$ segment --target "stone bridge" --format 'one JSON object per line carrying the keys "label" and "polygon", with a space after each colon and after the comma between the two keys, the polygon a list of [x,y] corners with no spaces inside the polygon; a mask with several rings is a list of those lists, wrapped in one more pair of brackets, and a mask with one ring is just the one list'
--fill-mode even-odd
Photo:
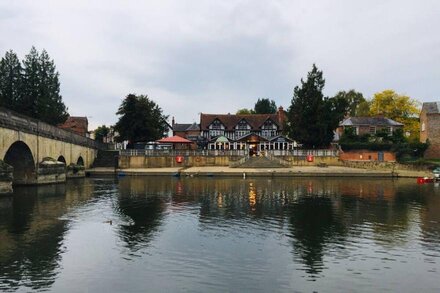
{"label": "stone bridge", "polygon": [[64,181],[66,177],[66,166],[74,171],[83,170],[90,167],[94,160],[97,154],[97,150],[105,146],[93,140],[74,133],[16,113],[0,107],[0,160],[13,167],[13,182],[16,184],[37,184]]}

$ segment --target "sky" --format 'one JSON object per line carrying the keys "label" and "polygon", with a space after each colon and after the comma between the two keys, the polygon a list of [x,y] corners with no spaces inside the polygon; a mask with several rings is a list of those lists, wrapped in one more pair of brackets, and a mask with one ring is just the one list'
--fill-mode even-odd
{"label": "sky", "polygon": [[377,92],[388,89],[407,95],[421,102],[440,101],[440,1],[434,0],[407,1],[381,0],[358,1],[346,0],[279,0],[239,0],[217,1],[213,0],[103,1],[12,1],[0,0],[0,56],[12,48],[22,60],[34,45],[40,52],[44,48],[54,60],[59,73],[63,99],[71,116],[88,116],[90,131],[101,124],[112,125],[118,120],[116,112],[124,97],[131,93],[147,95],[163,109],[164,114],[175,117],[176,123],[198,122],[200,113],[233,113],[242,108],[252,108],[258,98],[268,98],[287,109],[291,102],[294,87],[300,84],[314,64],[322,71],[326,82],[324,94],[331,97],[341,90],[355,89],[369,99]]}

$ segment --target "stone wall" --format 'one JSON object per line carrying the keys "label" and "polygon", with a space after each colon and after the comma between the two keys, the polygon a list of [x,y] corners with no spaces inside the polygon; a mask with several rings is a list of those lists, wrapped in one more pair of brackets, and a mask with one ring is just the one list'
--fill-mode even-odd
{"label": "stone wall", "polygon": [[[340,152],[340,156],[339,156],[342,161],[352,160],[359,161],[379,161],[379,152],[377,151],[363,150],[351,150],[353,151]],[[396,161],[396,157],[394,153],[393,152],[385,151],[381,151],[384,155],[383,161],[388,162],[394,162]]]}
{"label": "stone wall", "polygon": [[332,157],[328,156],[324,157],[312,156],[313,160],[309,162],[306,156],[284,156],[282,157],[275,157],[281,159],[285,162],[286,162],[291,166],[313,166],[318,165],[318,166],[323,164],[331,166],[339,166],[343,165],[343,162],[338,158],[340,157]]}
{"label": "stone wall", "polygon": [[350,161],[344,161],[343,164],[344,166],[352,168],[357,168],[375,170],[385,170],[396,171],[396,172],[400,170],[415,171],[429,171],[429,170],[428,166],[422,166],[400,164],[395,162],[386,162],[370,161],[366,161],[352,160]]}
{"label": "stone wall", "polygon": [[2,126],[6,128],[17,130],[23,132],[29,133],[48,138],[58,140],[82,146],[99,149],[107,149],[106,145],[86,137],[82,136],[70,131],[62,129],[17,113],[7,109],[0,107],[0,127]]}
{"label": "stone wall", "polygon": [[[429,143],[429,148],[424,152],[424,157],[428,159],[436,158],[440,158],[440,114],[427,114],[426,118],[421,115],[421,120],[426,119],[425,126],[426,137],[421,131],[421,136],[420,138],[422,142],[424,142],[428,139]],[[422,137],[426,140],[422,141]]]}
{"label": "stone wall", "polygon": [[151,168],[174,167],[182,167],[205,166],[229,166],[230,160],[235,160],[235,158],[231,158],[228,156],[217,156],[213,157],[205,156],[183,156],[183,160],[180,164],[176,161],[176,157],[172,156],[157,156],[153,157],[143,156],[127,156],[121,155],[119,158],[119,168],[125,169],[130,168]]}
{"label": "stone wall", "polygon": [[2,161],[1,159],[0,161],[0,194],[3,194],[12,193],[12,188],[13,170],[12,166],[10,166]]}
{"label": "stone wall", "polygon": [[[241,159],[243,157],[219,156],[183,156],[183,160],[182,163],[177,163],[175,157],[169,156],[152,157],[144,156],[127,156],[121,155],[119,158],[119,168],[123,169],[134,168],[151,168],[174,167],[192,167],[215,166],[220,166],[229,167],[231,163],[235,162]],[[343,164],[338,157],[313,157],[313,162],[308,162],[306,157],[289,157],[274,157],[283,161],[283,165],[292,166],[311,166],[325,164],[334,166],[343,165]]]}

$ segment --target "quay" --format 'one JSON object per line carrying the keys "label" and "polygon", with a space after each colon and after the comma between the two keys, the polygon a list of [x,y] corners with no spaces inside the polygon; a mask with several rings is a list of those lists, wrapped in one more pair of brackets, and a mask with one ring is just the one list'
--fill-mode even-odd
{"label": "quay", "polygon": [[326,167],[310,166],[299,166],[284,168],[233,168],[222,166],[207,166],[205,167],[178,167],[156,168],[124,168],[120,169],[110,168],[94,168],[85,170],[87,175],[94,176],[106,175],[129,176],[200,176],[217,177],[221,176],[226,177],[365,177],[388,178],[413,178],[431,176],[430,172],[426,171],[404,170],[393,171],[387,170],[378,170],[355,168],[340,166],[330,166]]}

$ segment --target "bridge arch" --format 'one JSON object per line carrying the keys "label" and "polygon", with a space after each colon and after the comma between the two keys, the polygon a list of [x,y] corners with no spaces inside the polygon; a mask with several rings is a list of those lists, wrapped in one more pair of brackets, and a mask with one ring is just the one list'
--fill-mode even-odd
{"label": "bridge arch", "polygon": [[32,152],[28,145],[22,141],[16,141],[9,147],[6,153],[4,158],[4,162],[12,166],[13,166],[13,184],[30,184],[36,182],[36,166]]}
{"label": "bridge arch", "polygon": [[66,160],[63,155],[60,155],[57,160],[58,161],[64,163],[66,166]]}
{"label": "bridge arch", "polygon": [[82,156],[79,156],[77,161],[77,165],[85,166],[84,165],[84,158],[83,160]]}

